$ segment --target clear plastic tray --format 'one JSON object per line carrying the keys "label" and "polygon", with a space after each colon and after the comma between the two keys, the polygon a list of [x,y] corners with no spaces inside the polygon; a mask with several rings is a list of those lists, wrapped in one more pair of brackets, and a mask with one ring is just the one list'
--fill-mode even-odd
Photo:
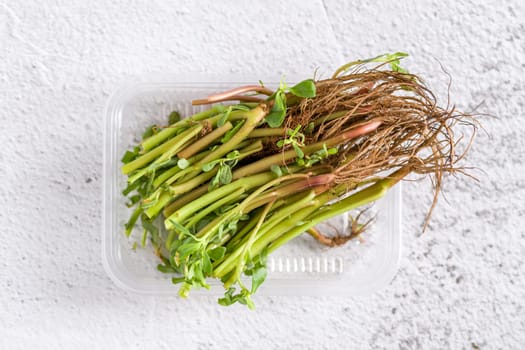
{"label": "clear plastic tray", "polygon": [[[157,271],[158,258],[154,256],[152,247],[133,249],[134,235],[129,240],[123,233],[123,226],[129,217],[130,212],[121,193],[126,181],[120,170],[120,159],[124,152],[137,142],[145,127],[154,123],[165,125],[168,113],[177,109],[184,117],[204,109],[191,106],[190,100],[241,85],[256,83],[259,78],[231,80],[184,78],[177,76],[161,76],[127,84],[116,92],[109,100],[105,110],[104,130],[103,211],[102,254],[104,267],[109,276],[118,286],[134,292],[161,295],[175,295],[179,287],[171,283],[170,276]],[[366,214],[375,216],[373,224],[362,236],[362,240],[352,240],[342,247],[332,248],[321,246],[308,235],[303,234],[273,253],[268,259],[269,273],[268,278],[258,291],[257,295],[367,295],[388,284],[397,271],[401,252],[401,189],[399,183],[385,197],[374,204]],[[348,215],[332,219],[329,227],[325,224],[324,229],[348,230]],[[193,290],[192,294],[223,295],[222,287],[218,281],[210,281],[211,290]]]}

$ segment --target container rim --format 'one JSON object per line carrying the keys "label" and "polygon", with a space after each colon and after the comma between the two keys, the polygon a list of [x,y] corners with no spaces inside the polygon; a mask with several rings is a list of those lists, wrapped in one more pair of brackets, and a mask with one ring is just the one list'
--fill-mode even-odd
{"label": "container rim", "polygon": [[[112,281],[122,289],[139,294],[173,296],[177,291],[160,291],[153,288],[148,288],[134,281],[132,274],[120,262],[120,257],[109,234],[115,226],[116,217],[108,214],[116,211],[116,204],[110,200],[110,193],[118,194],[118,185],[113,177],[114,163],[118,163],[116,129],[120,124],[111,123],[117,114],[122,112],[125,102],[142,92],[155,88],[173,88],[174,84],[178,87],[189,86],[193,87],[200,86],[208,88],[215,86],[253,84],[253,80],[246,77],[229,75],[228,77],[200,73],[194,74],[154,74],[135,77],[121,84],[109,97],[105,105],[103,115],[103,153],[102,172],[103,176],[102,197],[102,261],[104,269]],[[389,255],[384,257],[374,270],[380,270],[379,278],[367,282],[366,286],[352,286],[350,295],[355,296],[364,296],[386,287],[394,277],[399,267],[401,259],[401,210],[402,183],[399,183],[386,194],[393,197],[393,205],[389,207],[392,220],[391,229],[395,232],[388,237],[387,248]],[[314,288],[305,280],[287,280],[281,279],[277,281],[281,288],[264,288],[273,281],[267,280],[259,291],[257,295],[301,295],[296,292],[307,288],[310,292],[303,295],[311,295],[312,291],[332,290],[328,295],[347,296],[350,289],[336,280],[324,281],[321,287]],[[191,294],[213,296],[213,291],[204,292],[197,290]],[[268,85],[274,85],[278,79],[270,79]],[[288,81],[298,81],[292,79]]]}

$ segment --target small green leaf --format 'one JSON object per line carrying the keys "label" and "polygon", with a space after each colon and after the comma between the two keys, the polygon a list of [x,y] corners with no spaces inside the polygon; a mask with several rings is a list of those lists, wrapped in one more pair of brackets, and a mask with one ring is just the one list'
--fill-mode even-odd
{"label": "small green leaf", "polygon": [[128,203],[126,203],[126,205],[128,208],[131,207],[137,203],[142,198],[141,196],[137,194],[138,195],[134,195],[129,198],[130,200],[130,202]]}
{"label": "small green leaf", "polygon": [[226,158],[229,160],[237,159],[239,157],[240,153],[238,150],[235,150],[231,152],[226,155]]}
{"label": "small green leaf", "polygon": [[286,114],[286,110],[275,110],[271,109],[273,110],[265,117],[265,121],[267,122],[270,127],[275,128],[280,127],[284,120]]}
{"label": "small green leaf", "polygon": [[181,245],[177,250],[180,255],[181,260],[182,259],[189,255],[190,255],[195,252],[199,249],[200,245],[199,243],[188,243]]}
{"label": "small green leaf", "polygon": [[274,99],[274,103],[270,112],[265,118],[265,120],[271,128],[276,127],[282,126],[281,125],[284,120],[286,113],[287,106],[286,105],[286,96],[282,90],[278,90],[275,94]]}
{"label": "small green leaf", "polygon": [[146,232],[147,231],[150,234],[151,238],[154,243],[158,244],[160,240],[159,233],[159,228],[147,218],[147,216],[143,214],[141,217],[141,222],[142,226]]}
{"label": "small green leaf", "polygon": [[316,96],[316,87],[314,82],[312,79],[308,79],[301,82],[290,88],[290,92],[295,95],[299,97],[308,98],[312,98]]}
{"label": "small green leaf", "polygon": [[254,270],[252,275],[252,279],[251,294],[255,293],[262,283],[263,283],[267,276],[267,270],[266,268],[262,266]]}
{"label": "small green leaf", "polygon": [[[207,285],[205,279],[204,273],[204,269],[200,269],[197,265],[194,271],[194,279],[196,283],[194,283],[194,284],[202,286],[206,286]],[[210,270],[211,268],[211,263],[210,265]]]}
{"label": "small green leaf", "polygon": [[217,173],[212,179],[209,184],[208,189],[209,192],[215,189],[219,186],[220,182],[219,177],[219,173]]}
{"label": "small green leaf", "polygon": [[170,113],[168,117],[168,123],[171,125],[176,123],[180,121],[181,120],[181,116],[180,115],[177,111],[174,111]]}
{"label": "small green leaf", "polygon": [[172,279],[172,283],[175,284],[181,283],[185,282],[185,277],[173,277]]}
{"label": "small green leaf", "polygon": [[293,147],[299,159],[300,158],[304,158],[304,153],[300,147],[296,144],[294,142]]}
{"label": "small green leaf", "polygon": [[202,171],[207,172],[211,171],[215,166],[217,162],[213,161],[202,165]]}
{"label": "small green leaf", "polygon": [[137,152],[128,151],[127,150],[121,160],[122,163],[125,164],[126,164],[132,161],[137,158],[138,154]]}
{"label": "small green leaf", "polygon": [[265,266],[267,262],[268,252],[268,246],[266,246],[261,252],[259,255],[259,262],[260,266]]}
{"label": "small green leaf", "polygon": [[210,276],[212,273],[212,265],[210,259],[210,257],[206,254],[204,254],[202,261],[202,270],[206,276]]}
{"label": "small green leaf", "polygon": [[232,220],[234,221],[230,221],[227,226],[228,231],[235,232],[237,229],[237,224],[238,220]]}
{"label": "small green leaf", "polygon": [[313,131],[315,127],[315,126],[314,122],[310,122],[304,130],[305,133],[307,134],[311,134]]}
{"label": "small green leaf", "polygon": [[142,133],[142,138],[143,140],[153,135],[157,129],[158,127],[156,125],[152,125],[148,127],[147,127],[143,134]]}
{"label": "small green leaf", "polygon": [[186,169],[189,165],[189,164],[188,160],[187,160],[183,158],[179,159],[178,158],[177,165],[181,170],[183,169]]}
{"label": "small green leaf", "polygon": [[338,149],[334,147],[333,148],[329,148],[327,151],[328,155],[332,155],[337,153],[338,151]]}
{"label": "small green leaf", "polygon": [[234,300],[233,299],[233,293],[235,292],[235,288],[231,287],[233,288],[229,288],[225,293],[223,298],[219,298],[218,301],[219,304],[223,306],[227,306],[231,305],[236,301]]}
{"label": "small green leaf", "polygon": [[157,266],[157,270],[163,273],[175,273],[176,271],[170,266],[165,265],[161,264],[158,264]]}
{"label": "small green leaf", "polygon": [[142,183],[141,181],[138,181],[128,185],[122,192],[123,195],[126,196],[134,190],[138,188]]}
{"label": "small green leaf", "polygon": [[226,251],[226,247],[220,246],[213,249],[208,252],[209,256],[212,260],[216,261],[220,259],[225,255]]}
{"label": "small green leaf", "polygon": [[283,174],[281,169],[280,166],[273,164],[270,168],[272,172],[276,174],[279,177],[281,177]]}
{"label": "small green leaf", "polygon": [[221,184],[224,185],[228,184],[232,181],[233,175],[232,177],[232,172],[229,166],[225,165],[221,165],[220,169],[219,170],[219,179]]}
{"label": "small green leaf", "polygon": [[283,147],[285,143],[285,141],[286,140],[282,139],[280,140],[276,143],[277,147]]}
{"label": "small green leaf", "polygon": [[408,56],[408,54],[403,52],[396,52],[392,54],[386,54],[380,55],[376,57],[365,61],[372,62],[389,62],[392,70],[398,72],[406,74],[408,73],[408,71],[400,66],[400,60],[403,58]]}
{"label": "small green leaf", "polygon": [[193,236],[190,231],[177,221],[174,219],[170,219],[169,221],[178,232],[179,234],[189,236]]}

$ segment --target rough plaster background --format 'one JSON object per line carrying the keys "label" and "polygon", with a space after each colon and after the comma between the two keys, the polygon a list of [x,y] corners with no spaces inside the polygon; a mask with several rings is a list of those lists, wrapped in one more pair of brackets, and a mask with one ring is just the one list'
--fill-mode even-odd
{"label": "rough plaster background", "polygon": [[[152,1],[51,2],[24,1],[0,2],[0,231],[0,349],[121,349],[296,348],[319,349],[349,348],[426,349],[520,349],[525,342],[525,146],[523,112],[525,105],[525,4],[521,1],[377,1],[291,1],[170,2]],[[478,111],[498,116],[482,120],[490,137],[481,132],[468,160],[481,182],[476,184],[465,178],[446,181],[446,201],[440,201],[428,231],[420,237],[421,225],[429,199],[427,183],[407,184],[404,188],[404,247],[401,268],[390,287],[367,298],[257,298],[258,311],[218,307],[214,298],[160,299],[130,295],[120,290],[106,277],[100,259],[102,109],[110,93],[126,78],[150,72],[172,72],[249,73],[281,72],[308,74],[317,66],[327,73],[345,61],[395,50],[408,51],[412,56],[406,64],[411,71],[423,73],[445,101],[447,78],[436,60],[440,61],[453,78],[451,97],[460,109],[471,109],[483,102]]]}

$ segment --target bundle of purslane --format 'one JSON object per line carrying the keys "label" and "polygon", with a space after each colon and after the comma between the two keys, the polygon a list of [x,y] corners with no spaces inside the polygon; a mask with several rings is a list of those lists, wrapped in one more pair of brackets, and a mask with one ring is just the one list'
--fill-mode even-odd
{"label": "bundle of purslane", "polygon": [[[259,85],[245,86],[197,100],[193,104],[213,104],[209,109],[181,120],[176,112],[172,113],[169,126],[148,128],[140,144],[124,155],[122,172],[128,176],[128,187],[123,191],[135,208],[126,228],[128,236],[139,219],[144,231],[143,244],[149,237],[163,263],[158,266],[159,271],[174,274],[173,283],[181,283],[179,294],[185,297],[192,287],[208,287],[207,278],[222,280],[226,291],[219,304],[228,305],[238,301],[253,308],[251,297],[267,276],[265,256],[305,231],[324,244],[336,246],[359,234],[363,226],[353,225],[355,231],[347,236],[327,237],[313,227],[323,221],[375,201],[410,173],[431,174],[436,197],[444,173],[462,171],[455,163],[465,154],[457,155],[454,148],[459,139],[452,132],[457,122],[476,126],[471,116],[438,106],[433,95],[419,77],[400,68],[398,60],[406,55],[397,53],[350,63],[338,69],[332,78],[324,80],[308,79],[290,87],[283,83],[275,90]],[[378,62],[370,69],[370,62]],[[159,219],[164,227],[159,229]]]}

